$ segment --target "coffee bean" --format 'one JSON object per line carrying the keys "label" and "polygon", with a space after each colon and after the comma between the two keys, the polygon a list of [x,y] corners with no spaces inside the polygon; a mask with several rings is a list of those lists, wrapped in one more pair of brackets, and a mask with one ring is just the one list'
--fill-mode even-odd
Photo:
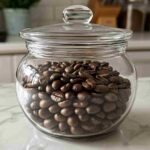
{"label": "coffee bean", "polygon": [[87,84],[91,86],[91,88],[93,88],[97,85],[96,84],[95,80],[91,79],[88,79],[86,80]]}
{"label": "coffee bean", "polygon": [[49,118],[51,116],[50,112],[46,109],[39,109],[39,112],[38,113],[40,118],[45,119]]}
{"label": "coffee bean", "polygon": [[101,109],[99,106],[95,105],[91,105],[87,107],[86,110],[88,114],[97,114]]}
{"label": "coffee bean", "polygon": [[67,117],[73,114],[73,109],[71,108],[63,108],[61,111],[61,113],[62,115]]}
{"label": "coffee bean", "polygon": [[38,116],[38,110],[33,110],[33,115]]}
{"label": "coffee bean", "polygon": [[86,82],[82,82],[82,86],[86,89],[88,90],[92,90],[94,88]]}
{"label": "coffee bean", "polygon": [[131,94],[131,90],[129,89],[119,89],[119,96],[121,101],[126,102],[128,101]]}
{"label": "coffee bean", "polygon": [[107,115],[107,119],[112,120],[119,118],[118,117],[117,113],[111,112],[111,113]]}
{"label": "coffee bean", "polygon": [[99,75],[102,77],[108,77],[109,75],[109,70],[105,69],[99,71]]}
{"label": "coffee bean", "polygon": [[77,120],[79,119],[74,116],[71,117],[68,117],[67,122],[68,125],[70,126],[74,126],[74,127],[78,125],[79,121]]}
{"label": "coffee bean", "polygon": [[85,114],[81,115],[78,115],[79,120],[83,122],[85,122],[89,120],[90,119],[89,115]]}
{"label": "coffee bean", "polygon": [[107,86],[103,85],[96,85],[95,90],[96,92],[101,93],[105,93],[109,91],[109,88]]}
{"label": "coffee bean", "polygon": [[60,80],[65,83],[69,82],[71,80],[69,78],[65,77],[61,77]]}
{"label": "coffee bean", "polygon": [[53,119],[47,119],[45,120],[44,121],[44,127],[49,128],[47,129],[51,129],[57,126],[58,123]]}
{"label": "coffee bean", "polygon": [[101,97],[94,97],[90,99],[92,100],[91,101],[92,103],[100,105],[104,103],[104,99]]}
{"label": "coffee bean", "polygon": [[105,114],[104,112],[100,112],[96,114],[97,117],[103,119],[104,119],[106,115]]}
{"label": "coffee bean", "polygon": [[114,102],[118,100],[118,98],[116,94],[112,93],[108,93],[106,94],[105,95],[105,99],[110,102]]}
{"label": "coffee bean", "polygon": [[77,98],[81,101],[89,100],[91,98],[90,94],[89,94],[86,92],[81,92],[77,94]]}
{"label": "coffee bean", "polygon": [[31,101],[30,107],[32,110],[39,109],[39,102],[37,101],[33,101],[32,103]]}
{"label": "coffee bean", "polygon": [[69,92],[65,93],[65,99],[70,100],[74,100],[75,98],[75,96],[73,92]]}
{"label": "coffee bean", "polygon": [[81,126],[83,129],[89,132],[91,132],[95,130],[96,126],[94,125],[90,122],[84,122],[86,123],[82,123]]}
{"label": "coffee bean", "polygon": [[70,90],[71,86],[71,85],[72,84],[68,83],[66,84],[60,88],[62,92],[66,92]]}
{"label": "coffee bean", "polygon": [[46,92],[49,94],[51,94],[54,90],[51,85],[47,85],[46,88]]}
{"label": "coffee bean", "polygon": [[82,85],[80,84],[74,84],[72,88],[74,92],[75,91],[76,92],[80,92],[82,89]]}
{"label": "coffee bean", "polygon": [[102,123],[102,128],[107,129],[105,128],[111,127],[112,123],[112,121],[110,120],[103,120]]}
{"label": "coffee bean", "polygon": [[53,73],[50,77],[51,82],[52,81],[60,78],[61,76],[61,74],[59,73]]}
{"label": "coffee bean", "polygon": [[89,73],[85,71],[81,71],[81,70],[80,68],[79,75],[82,79],[83,78],[89,78],[87,79],[92,78],[93,78],[93,76],[89,74]]}
{"label": "coffee bean", "polygon": [[102,123],[102,119],[101,119],[98,117],[93,117],[92,116],[91,121],[94,125],[98,125]]}
{"label": "coffee bean", "polygon": [[60,122],[58,125],[60,131],[63,132],[67,130],[68,130],[69,127],[68,127],[67,123],[63,122]]}
{"label": "coffee bean", "polygon": [[36,93],[32,95],[32,100],[38,101],[39,100],[38,93]]}
{"label": "coffee bean", "polygon": [[74,66],[74,70],[76,70],[80,68],[81,66],[81,64],[77,64]]}
{"label": "coffee bean", "polygon": [[51,75],[51,72],[47,70],[43,72],[43,76],[45,76],[46,77]]}
{"label": "coffee bean", "polygon": [[54,117],[55,120],[59,122],[63,122],[66,121],[66,117],[62,116],[64,115],[59,114],[55,114]]}
{"label": "coffee bean", "polygon": [[56,102],[59,102],[64,100],[64,94],[60,91],[56,92],[53,92],[51,96],[51,99]]}
{"label": "coffee bean", "polygon": [[74,84],[75,83],[81,82],[83,80],[80,78],[76,78],[74,79],[70,79],[70,82]]}
{"label": "coffee bean", "polygon": [[86,108],[84,107],[88,106],[88,101],[77,101],[73,103],[73,106],[79,108]]}
{"label": "coffee bean", "polygon": [[39,92],[38,95],[40,99],[49,100],[50,98],[48,94],[44,92]]}
{"label": "coffee bean", "polygon": [[60,111],[60,107],[57,105],[53,105],[49,107],[49,111],[52,113],[58,113]]}
{"label": "coffee bean", "polygon": [[72,73],[74,70],[72,66],[69,66],[65,68],[65,72],[70,73]]}
{"label": "coffee bean", "polygon": [[59,89],[61,85],[61,81],[59,80],[54,80],[52,83],[52,87],[54,90],[58,90]]}
{"label": "coffee bean", "polygon": [[70,130],[72,134],[77,135],[82,135],[84,132],[82,128],[78,127],[71,127]]}
{"label": "coffee bean", "polygon": [[75,114],[80,115],[82,115],[86,113],[85,109],[81,108],[75,108]]}
{"label": "coffee bean", "polygon": [[116,108],[116,104],[114,103],[105,103],[103,106],[104,113],[105,112],[111,112],[115,110]]}
{"label": "coffee bean", "polygon": [[39,104],[40,108],[48,108],[51,104],[52,106],[53,102],[48,100],[41,100]]}
{"label": "coffee bean", "polygon": [[72,105],[72,101],[70,100],[64,100],[66,101],[59,102],[58,105],[59,107],[63,108],[68,107]]}

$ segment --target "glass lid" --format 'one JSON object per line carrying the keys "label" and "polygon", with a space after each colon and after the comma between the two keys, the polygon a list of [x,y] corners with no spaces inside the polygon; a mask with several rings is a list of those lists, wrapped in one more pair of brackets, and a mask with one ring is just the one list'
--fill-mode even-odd
{"label": "glass lid", "polygon": [[64,9],[63,13],[63,17],[64,23],[57,24],[45,26],[40,27],[31,29],[30,28],[26,29],[25,29],[20,33],[21,37],[27,40],[34,41],[42,42],[42,41],[54,44],[103,44],[106,42],[115,43],[119,41],[126,41],[131,37],[132,33],[132,31],[125,29],[114,28],[106,26],[103,26],[95,24],[91,24],[90,22],[93,16],[92,12],[88,7],[80,5],[74,5],[68,7]]}

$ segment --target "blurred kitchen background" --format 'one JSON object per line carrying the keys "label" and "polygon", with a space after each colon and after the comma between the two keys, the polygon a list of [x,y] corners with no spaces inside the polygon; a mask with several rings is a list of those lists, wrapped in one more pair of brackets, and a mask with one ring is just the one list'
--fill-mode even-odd
{"label": "blurred kitchen background", "polygon": [[0,82],[4,82],[6,83],[15,81],[15,75],[16,69],[20,60],[27,52],[24,42],[19,36],[19,31],[24,28],[41,26],[46,25],[62,22],[62,13],[63,9],[70,5],[86,5],[92,9],[94,16],[92,22],[93,23],[115,27],[125,28],[132,29],[134,32],[133,38],[129,42],[129,46],[127,50],[127,53],[132,61],[133,61],[136,67],[139,77],[150,77],[150,5],[150,0],[0,0]]}

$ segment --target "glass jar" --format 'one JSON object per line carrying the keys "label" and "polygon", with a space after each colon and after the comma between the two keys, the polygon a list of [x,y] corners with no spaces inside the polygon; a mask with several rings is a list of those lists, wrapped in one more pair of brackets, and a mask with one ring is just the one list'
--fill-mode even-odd
{"label": "glass jar", "polygon": [[68,137],[84,137],[108,133],[116,129],[130,111],[134,99],[136,88],[136,75],[134,66],[127,57],[126,53],[127,41],[131,36],[132,32],[129,30],[125,30],[92,24],[89,23],[93,15],[90,9],[84,6],[75,5],[67,8],[63,11],[63,18],[66,23],[52,25],[33,29],[26,29],[21,32],[21,36],[26,40],[26,45],[29,52],[21,61],[17,71],[17,78],[16,82],[17,94],[21,107],[26,116],[35,127],[41,131],[49,135]]}

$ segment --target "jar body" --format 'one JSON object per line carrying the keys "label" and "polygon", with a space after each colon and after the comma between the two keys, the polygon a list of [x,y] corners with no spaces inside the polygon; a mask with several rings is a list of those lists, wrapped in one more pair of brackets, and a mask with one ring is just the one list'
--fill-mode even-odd
{"label": "jar body", "polygon": [[80,50],[74,54],[76,55],[69,54],[64,52],[63,56],[59,57],[55,54],[48,56],[40,57],[31,53],[28,54],[21,62],[18,68],[16,86],[18,99],[25,114],[32,124],[41,131],[47,134],[68,137],[84,137],[107,133],[117,128],[118,126],[124,119],[130,110],[134,99],[136,88],[136,73],[134,68],[126,56],[124,52],[113,55],[108,57],[98,56],[93,52],[92,53],[93,58],[86,55],[91,51],[85,51],[85,56]]}

